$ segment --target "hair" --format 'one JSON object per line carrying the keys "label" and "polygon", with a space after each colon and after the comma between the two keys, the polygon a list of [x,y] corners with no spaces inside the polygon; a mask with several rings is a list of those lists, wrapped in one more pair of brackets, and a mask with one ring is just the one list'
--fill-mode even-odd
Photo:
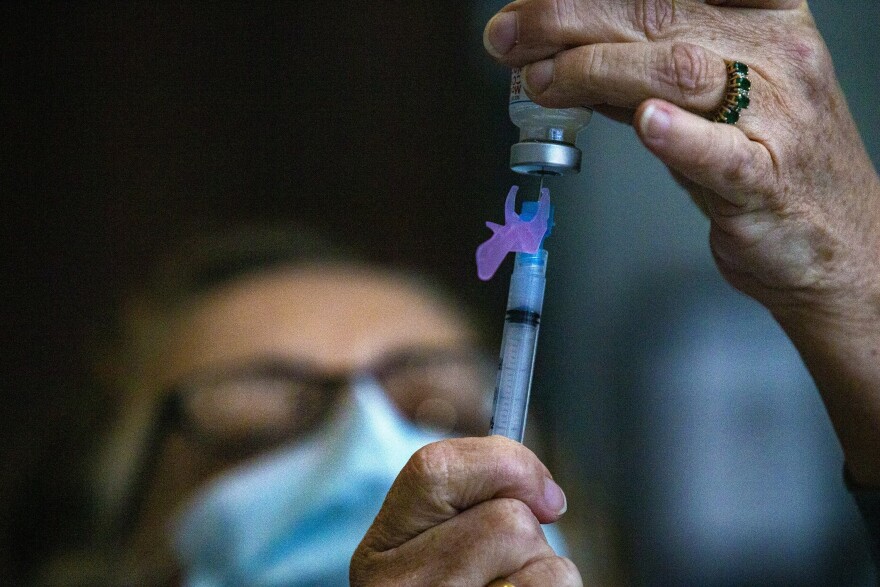
{"label": "hair", "polygon": [[354,253],[335,244],[326,236],[306,227],[291,223],[277,224],[244,224],[239,226],[202,231],[175,242],[160,256],[140,288],[140,294],[146,296],[159,307],[170,310],[219,287],[257,273],[288,266],[347,264],[363,264]]}

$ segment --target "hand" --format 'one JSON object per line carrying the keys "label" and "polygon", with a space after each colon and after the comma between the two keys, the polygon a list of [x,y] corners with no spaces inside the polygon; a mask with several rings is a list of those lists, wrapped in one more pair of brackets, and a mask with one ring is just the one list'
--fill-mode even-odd
{"label": "hand", "polygon": [[[536,102],[549,107],[591,106],[615,117],[634,121],[642,142],[667,165],[711,219],[711,246],[723,275],[736,286],[771,307],[811,303],[833,312],[842,302],[880,292],[880,183],[866,154],[835,79],[831,60],[804,1],[734,0],[721,7],[692,0],[522,0],[508,5],[487,25],[485,37],[488,50],[505,64],[524,67],[525,90]],[[726,85],[725,58],[750,65],[751,103],[736,126],[709,122],[704,118],[721,104]],[[745,10],[733,5],[764,7]]]}
{"label": "hand", "polygon": [[546,542],[540,524],[554,522],[565,512],[565,497],[544,466],[531,451],[520,444],[499,436],[441,441],[424,447],[411,458],[392,486],[381,510],[353,556],[350,569],[351,586],[357,587],[371,585],[485,585],[498,578],[506,579],[518,587],[539,586],[580,586],[581,580],[578,571],[568,559],[557,556]]}
{"label": "hand", "polygon": [[[769,308],[796,345],[816,381],[844,449],[850,471],[855,481],[880,488],[880,326],[880,181],[863,146],[835,76],[832,61],[805,2],[794,0],[736,0],[708,2],[693,0],[519,0],[508,5],[488,23],[483,38],[488,51],[504,64],[523,67],[525,90],[534,101],[548,107],[590,106],[617,119],[632,121],[643,144],[663,162],[711,220],[710,245],[719,268],[728,281]],[[711,122],[705,117],[719,107],[726,89],[725,59],[739,61],[750,66],[751,103],[735,126]]]}

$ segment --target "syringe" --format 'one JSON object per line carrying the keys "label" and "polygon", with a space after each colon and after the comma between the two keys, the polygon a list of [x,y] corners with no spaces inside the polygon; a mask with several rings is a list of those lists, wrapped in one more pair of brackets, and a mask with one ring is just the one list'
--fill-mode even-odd
{"label": "syringe", "polygon": [[536,253],[518,252],[515,257],[514,269],[511,277],[493,405],[493,415],[490,425],[490,434],[499,434],[522,443],[525,428],[533,369],[546,280],[547,251],[541,247]]}

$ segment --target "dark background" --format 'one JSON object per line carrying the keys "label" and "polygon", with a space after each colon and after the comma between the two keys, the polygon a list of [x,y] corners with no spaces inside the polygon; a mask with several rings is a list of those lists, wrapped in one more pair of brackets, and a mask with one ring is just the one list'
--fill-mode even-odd
{"label": "dark background", "polygon": [[503,290],[476,281],[472,250],[488,234],[482,222],[499,215],[508,146],[515,133],[506,116],[505,72],[489,80],[480,34],[467,4],[419,1],[297,2],[226,3],[95,3],[5,4],[0,9],[3,74],[0,104],[4,113],[2,187],[12,280],[7,353],[11,370],[3,396],[0,504],[15,538],[5,538],[0,550],[19,567],[79,530],[69,525],[78,497],[67,483],[82,466],[81,457],[107,409],[88,388],[82,346],[108,314],[120,287],[137,276],[157,248],[172,237],[200,225],[244,218],[296,219],[316,226],[377,261],[429,270],[477,306],[503,303]]}

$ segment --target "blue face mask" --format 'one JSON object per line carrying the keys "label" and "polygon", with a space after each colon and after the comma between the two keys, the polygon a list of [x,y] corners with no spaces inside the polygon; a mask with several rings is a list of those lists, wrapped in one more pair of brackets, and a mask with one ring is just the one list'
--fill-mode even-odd
{"label": "blue face mask", "polygon": [[[348,585],[349,559],[378,512],[391,483],[412,454],[426,444],[441,439],[403,420],[374,380],[358,380],[333,419],[312,437],[224,475],[200,493],[184,513],[177,528],[175,546],[189,587],[211,587],[223,585]],[[559,536],[548,534],[552,545]]]}

